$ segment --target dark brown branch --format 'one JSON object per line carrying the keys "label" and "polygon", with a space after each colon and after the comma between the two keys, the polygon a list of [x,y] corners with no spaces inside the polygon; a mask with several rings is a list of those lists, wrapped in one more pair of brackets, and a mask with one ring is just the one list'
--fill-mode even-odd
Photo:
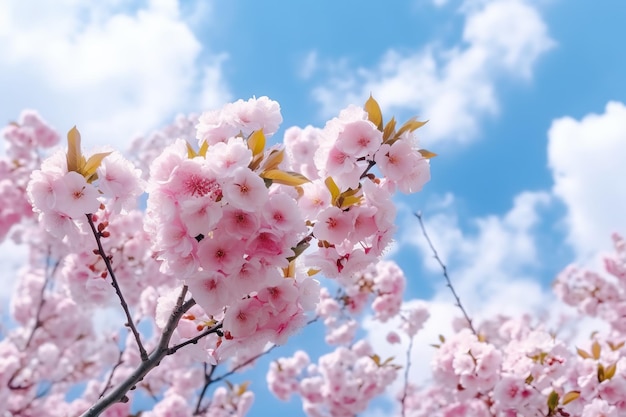
{"label": "dark brown branch", "polygon": [[422,232],[428,243],[430,248],[433,253],[434,257],[439,264],[443,271],[443,274],[446,280],[447,286],[452,293],[456,301],[456,305],[462,312],[465,318],[468,323],[470,330],[477,336],[477,332],[474,327],[471,319],[462,305],[461,301],[454,288],[448,275],[446,266],[445,265],[440,258],[429,237],[426,231],[425,227],[423,223],[421,212],[417,212],[413,214],[417,217],[419,222]]}
{"label": "dark brown branch", "polygon": [[[157,347],[150,354],[147,360],[141,362],[135,370],[128,378],[115,388],[106,396],[101,399],[82,415],[82,417],[97,417],[110,406],[116,403],[128,401],[127,392],[135,387],[138,383],[167,356],[173,354],[188,343],[182,343],[172,348],[168,348],[169,343],[181,317],[195,304],[195,300],[191,299],[185,302],[184,300],[187,293],[187,287],[184,286],[177,300],[176,305],[165,326]],[[222,323],[219,323],[202,333],[202,337],[212,333],[217,333],[221,327]],[[201,337],[195,338],[195,343]]]}
{"label": "dark brown branch", "polygon": [[126,326],[130,329],[133,334],[139,350],[142,361],[147,361],[148,357],[147,353],[141,341],[140,335],[134,323],[127,304],[124,298],[114,272],[110,261],[103,248],[101,241],[102,233],[96,229],[92,219],[92,214],[86,214],[87,219],[97,243],[99,253],[105,264],[108,272],[111,278],[112,284],[119,299],[127,320]]}

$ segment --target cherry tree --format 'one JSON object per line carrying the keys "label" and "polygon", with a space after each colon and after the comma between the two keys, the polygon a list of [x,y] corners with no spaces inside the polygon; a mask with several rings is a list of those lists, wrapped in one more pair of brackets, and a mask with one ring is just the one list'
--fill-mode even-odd
{"label": "cherry tree", "polygon": [[[317,358],[302,350],[271,361],[264,384],[281,400],[300,396],[305,414],[316,417],[354,416],[369,409],[372,400],[383,393],[397,396],[394,411],[401,416],[459,416],[617,416],[626,414],[626,308],[626,242],[615,234],[615,253],[606,257],[604,274],[569,266],[555,279],[556,297],[577,309],[579,317],[592,316],[604,321],[609,331],[594,333],[586,344],[577,347],[556,329],[533,317],[496,317],[474,323],[432,245],[460,314],[452,334],[441,335],[433,344],[432,378],[422,386],[409,379],[414,338],[429,318],[428,302],[407,303],[404,272],[392,261],[381,259],[396,232],[393,193],[415,193],[430,179],[430,152],[420,148],[415,132],[425,123],[412,119],[400,125],[392,118],[385,123],[379,106],[371,96],[363,107],[349,106],[322,127],[288,128],[280,145],[268,145],[282,122],[279,104],[262,96],[201,114],[178,117],[172,125],[133,142],[127,155],[107,148],[85,153],[78,128],[68,129],[66,146],[56,148],[62,137],[30,110],[2,131],[7,143],[6,157],[0,159],[0,240],[9,239],[28,248],[28,258],[17,274],[8,320],[0,341],[0,416],[244,416],[254,404],[253,384],[231,382],[231,377],[256,365],[258,359],[316,320],[324,324],[329,351]],[[360,331],[364,314],[385,327],[385,343],[406,345],[405,361],[376,352]],[[390,394],[395,381],[402,388]]]}
{"label": "cherry tree", "polygon": [[[393,238],[395,211],[391,198],[394,192],[415,193],[430,179],[428,159],[435,155],[418,147],[414,131],[425,123],[412,119],[397,128],[394,118],[384,124],[377,102],[371,97],[363,107],[349,106],[322,128],[288,129],[283,146],[265,144],[282,122],[279,104],[265,97],[232,103],[221,109],[178,119],[173,126],[134,144],[131,160],[112,148],[84,154],[81,135],[75,126],[67,133],[67,147],[42,154],[61,139],[36,113],[27,112],[2,132],[8,141],[7,156],[0,166],[2,201],[0,232],[29,247],[29,262],[20,270],[10,310],[14,324],[0,343],[0,401],[3,413],[13,415],[129,415],[138,389],[155,399],[151,409],[142,410],[142,415],[244,415],[253,402],[253,393],[244,385],[227,384],[210,391],[208,387],[249,365],[272,346],[286,344],[290,336],[316,317],[321,294],[328,307],[331,300],[319,280],[330,280],[346,294],[368,284],[377,295],[382,320],[398,312],[403,287],[397,268],[375,266]],[[126,331],[99,331],[96,318],[112,306],[120,305]],[[367,395],[379,394],[398,368],[370,358],[373,372],[387,375]],[[351,331],[336,330],[336,338],[348,342]],[[72,397],[66,395],[81,383],[83,391]],[[364,346],[353,354],[375,356]],[[146,192],[148,197],[143,211],[138,199]],[[333,314],[329,309],[323,317],[331,323]],[[397,277],[373,278],[388,273]]]}

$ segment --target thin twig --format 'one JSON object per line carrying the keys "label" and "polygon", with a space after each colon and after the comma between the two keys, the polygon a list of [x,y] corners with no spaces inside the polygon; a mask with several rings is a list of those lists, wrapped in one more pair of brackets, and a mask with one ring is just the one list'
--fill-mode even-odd
{"label": "thin twig", "polygon": [[169,348],[167,354],[169,355],[173,354],[180,349],[188,345],[192,344],[196,344],[199,340],[208,335],[214,333],[219,333],[222,326],[222,321],[213,326],[208,328],[198,335],[179,344]]}
{"label": "thin twig", "polygon": [[272,345],[270,348],[252,357],[240,364],[239,364],[231,370],[223,374],[212,380],[212,382],[217,382],[226,378],[232,375],[238,371],[238,370],[255,361],[261,357],[269,353],[280,345]]}
{"label": "thin twig", "polygon": [[51,256],[50,252],[51,248],[49,246],[48,253],[46,259],[46,267],[44,281],[40,291],[40,295],[39,304],[37,308],[34,326],[25,344],[24,349],[28,348],[32,341],[35,333],[38,328],[42,326],[41,317],[43,307],[46,301],[45,296],[45,291],[48,285],[52,278],[55,274],[57,269],[60,264],[60,260],[56,261],[51,271],[49,265]]}
{"label": "thin twig", "polygon": [[[211,378],[217,366],[214,365],[208,365],[205,361],[204,366],[205,382],[203,387],[199,395],[193,415],[199,415],[201,412],[201,407],[202,401],[208,389],[208,387],[215,381]],[[207,366],[211,366],[211,370],[207,372]]]}
{"label": "thin twig", "polygon": [[446,266],[445,265],[440,258],[429,237],[426,231],[422,218],[421,212],[417,212],[413,214],[417,217],[424,236],[426,239],[433,254],[443,271],[443,274],[447,282],[447,286],[451,291],[456,301],[456,305],[462,312],[465,318],[468,323],[470,330],[477,336],[477,332],[474,327],[471,319],[462,305],[461,301],[454,288],[448,275]]}
{"label": "thin twig", "polygon": [[118,359],[117,363],[113,366],[106,382],[99,396],[99,398],[101,398],[105,395],[106,391],[110,388],[112,384],[111,384],[114,374],[118,367],[122,365],[123,361],[123,359],[122,361],[124,351],[120,350],[119,352]]}
{"label": "thin twig", "polygon": [[97,243],[99,253],[105,264],[108,272],[111,278],[112,284],[120,301],[122,307],[126,316],[127,320],[126,326],[130,329],[133,334],[139,350],[141,358],[144,362],[148,360],[148,355],[141,341],[140,335],[135,325],[127,304],[124,298],[114,272],[110,261],[103,248],[101,241],[102,233],[97,230],[92,219],[92,214],[86,214],[87,219]]}
{"label": "thin twig", "polygon": [[406,357],[407,363],[405,368],[404,377],[404,390],[403,395],[401,400],[402,408],[402,417],[406,417],[406,406],[405,402],[408,394],[409,372],[411,364],[411,353],[413,345],[414,337],[410,337],[410,339]]}

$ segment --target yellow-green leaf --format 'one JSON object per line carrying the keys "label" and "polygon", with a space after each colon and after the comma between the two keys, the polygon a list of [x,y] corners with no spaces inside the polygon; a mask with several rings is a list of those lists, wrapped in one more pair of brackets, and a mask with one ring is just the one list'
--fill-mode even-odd
{"label": "yellow-green leaf", "polygon": [[383,142],[385,142],[390,138],[391,138],[395,130],[396,125],[396,121],[394,117],[392,117],[392,119],[386,124],[384,129],[383,132]]}
{"label": "yellow-green leaf", "polygon": [[625,342],[621,342],[617,344],[611,343],[613,342],[608,342],[608,344],[612,351],[615,351],[620,349],[624,346]]}
{"label": "yellow-green leaf", "polygon": [[314,276],[315,275],[321,271],[320,269],[309,269],[307,272],[307,274],[310,278],[310,276]]}
{"label": "yellow-green leaf", "polygon": [[186,142],[187,151],[188,157],[188,159],[192,159],[198,155],[189,142]]}
{"label": "yellow-green leaf", "polygon": [[420,149],[418,152],[426,159],[430,159],[437,156],[437,154],[424,149]]}
{"label": "yellow-green leaf", "polygon": [[84,167],[81,171],[81,173],[89,183],[96,178],[92,178],[96,172],[97,168],[99,167],[101,163],[104,158],[113,152],[105,152],[103,153],[98,153],[91,156],[87,161]]}
{"label": "yellow-green leaf", "polygon": [[264,169],[267,170],[277,169],[280,163],[283,161],[285,152],[283,148],[279,150],[272,150],[265,160]]}
{"label": "yellow-green leaf", "polygon": [[335,203],[340,194],[340,191],[338,187],[334,181],[332,177],[328,177],[327,179],[326,177],[325,183],[328,189],[331,194],[331,200],[333,204]]}
{"label": "yellow-green leaf", "polygon": [[362,196],[358,195],[360,196],[348,196],[340,198],[341,202],[340,208],[346,208],[360,203],[362,199]]}
{"label": "yellow-green leaf", "polygon": [[301,185],[305,183],[310,182],[306,177],[301,174],[295,172],[278,170],[277,168],[272,170],[267,170],[260,174],[261,177],[267,179],[271,180],[276,183],[293,186]]}
{"label": "yellow-green leaf", "polygon": [[617,363],[614,363],[605,368],[605,379],[609,380],[610,379],[615,375],[617,366]]}
{"label": "yellow-green leaf", "polygon": [[445,338],[444,336],[440,334],[438,337],[441,343],[445,343]]}
{"label": "yellow-green leaf", "polygon": [[606,378],[604,366],[602,364],[598,364],[597,371],[597,378],[599,383],[603,382]]}
{"label": "yellow-green leaf", "polygon": [[240,385],[238,387],[238,391],[237,389],[236,395],[239,396],[243,395],[247,390],[247,388],[250,383],[249,381],[245,381]]}
{"label": "yellow-green leaf", "polygon": [[394,357],[392,356],[388,358],[382,363],[383,366],[387,365],[393,361],[394,359]]}
{"label": "yellow-green leaf", "polygon": [[547,404],[550,412],[552,412],[557,408],[559,400],[559,395],[554,391],[552,391],[549,395],[547,400]]}
{"label": "yellow-green leaf", "polygon": [[376,363],[376,365],[380,366],[380,357],[376,354],[374,354],[370,356],[372,360]]}
{"label": "yellow-green leaf", "polygon": [[576,349],[578,354],[578,355],[585,359],[587,359],[591,358],[591,355],[583,349],[578,348]]}
{"label": "yellow-green leaf", "polygon": [[249,136],[247,144],[249,148],[252,152],[254,156],[255,156],[263,152],[265,145],[266,140],[262,129],[255,131]]}
{"label": "yellow-green leaf", "polygon": [[428,121],[419,121],[414,117],[404,123],[404,125],[400,128],[395,136],[399,137],[404,133],[407,131],[412,132],[421,127],[425,125]]}
{"label": "yellow-green leaf", "polygon": [[382,113],[379,105],[374,98],[373,98],[371,94],[369,98],[366,102],[364,108],[368,115],[368,119],[376,126],[378,130],[383,131],[383,122]]}
{"label": "yellow-green leaf", "polygon": [[594,341],[592,345],[592,350],[593,358],[597,360],[600,358],[601,351],[601,347],[599,343],[596,341]]}
{"label": "yellow-green leaf", "polygon": [[67,167],[69,171],[79,172],[82,167],[84,158],[83,159],[81,148],[81,137],[79,132],[75,126],[71,128],[67,135],[68,144],[67,159]]}
{"label": "yellow-green leaf", "polygon": [[571,402],[579,398],[580,396],[580,392],[578,391],[570,391],[564,395],[562,401],[562,405],[566,405]]}
{"label": "yellow-green leaf", "polygon": [[209,147],[209,145],[208,141],[205,140],[200,147],[199,152],[198,150],[198,155],[205,157]]}

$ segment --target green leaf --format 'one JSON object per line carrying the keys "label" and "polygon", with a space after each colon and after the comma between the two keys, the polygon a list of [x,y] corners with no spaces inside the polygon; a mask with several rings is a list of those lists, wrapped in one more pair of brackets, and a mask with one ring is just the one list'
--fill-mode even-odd
{"label": "green leaf", "polygon": [[296,186],[304,184],[311,181],[301,174],[296,172],[277,170],[279,169],[272,169],[263,172],[259,175],[263,178],[271,180],[274,182],[285,185]]}
{"label": "green leaf", "polygon": [[547,401],[548,408],[550,413],[551,413],[555,411],[558,405],[559,399],[559,395],[554,391],[552,391],[549,395]]}
{"label": "green leaf", "polygon": [[249,148],[252,152],[254,156],[258,155],[262,153],[264,149],[266,141],[265,136],[262,129],[255,131],[249,136],[247,144]]}
{"label": "green leaf", "polygon": [[366,102],[364,108],[368,115],[368,119],[376,126],[378,130],[383,131],[383,122],[382,113],[379,105],[374,98],[373,98],[371,94],[369,98]]}
{"label": "green leaf", "polygon": [[84,158],[82,155],[81,146],[81,137],[79,132],[75,126],[71,128],[67,135],[68,144],[67,159],[67,167],[69,171],[79,172],[82,167]]}

